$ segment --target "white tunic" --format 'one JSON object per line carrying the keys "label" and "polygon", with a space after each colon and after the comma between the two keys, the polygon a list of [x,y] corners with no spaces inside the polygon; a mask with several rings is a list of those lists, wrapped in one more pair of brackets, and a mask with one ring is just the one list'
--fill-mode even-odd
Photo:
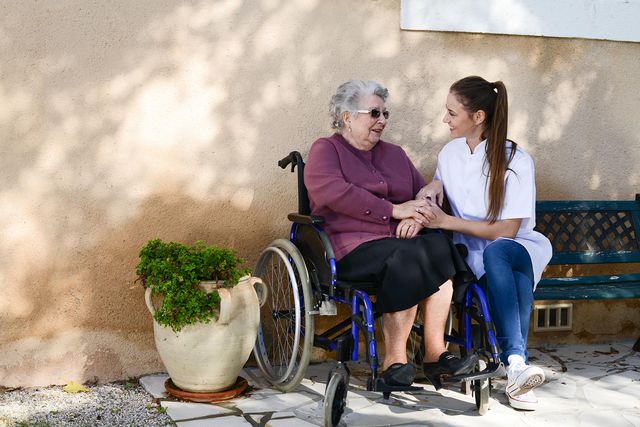
{"label": "white tunic", "polygon": [[[438,156],[438,164],[434,179],[442,182],[454,215],[467,220],[486,220],[488,209],[488,189],[489,185],[485,162],[486,139],[475,148],[474,154],[470,151],[465,138],[458,138],[451,141],[442,149]],[[533,159],[518,147],[505,175],[505,202],[502,210],[498,217],[498,220],[523,218],[520,227],[514,240],[525,247],[532,261],[534,276],[534,290],[541,277],[542,272],[552,256],[552,247],[547,238],[535,230],[535,174]],[[483,251],[492,241],[454,232],[454,243],[464,243],[469,251],[467,261],[478,278],[484,274]],[[507,141],[507,159],[510,152],[511,142]]]}

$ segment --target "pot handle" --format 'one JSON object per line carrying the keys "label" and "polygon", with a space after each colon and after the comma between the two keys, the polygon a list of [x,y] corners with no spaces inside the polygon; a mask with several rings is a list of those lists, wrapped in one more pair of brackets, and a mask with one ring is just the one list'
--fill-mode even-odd
{"label": "pot handle", "polygon": [[229,324],[233,310],[230,291],[224,288],[219,288],[221,289],[217,289],[218,294],[220,297],[220,307],[219,311],[218,324]]}
{"label": "pot handle", "polygon": [[268,295],[268,288],[259,277],[255,277],[251,276],[250,279],[250,283],[253,287],[255,291],[258,298],[259,304],[261,306],[263,306],[267,299]]}
{"label": "pot handle", "polygon": [[[225,288],[219,288],[217,291],[220,297],[220,308],[218,320],[218,324],[228,324],[231,320],[234,308],[230,291]],[[259,277],[248,277],[249,283],[257,296],[260,307],[267,301],[268,289]]]}
{"label": "pot handle", "polygon": [[155,310],[152,303],[151,296],[151,289],[150,287],[145,289],[145,302],[149,311],[153,317],[155,314]]}

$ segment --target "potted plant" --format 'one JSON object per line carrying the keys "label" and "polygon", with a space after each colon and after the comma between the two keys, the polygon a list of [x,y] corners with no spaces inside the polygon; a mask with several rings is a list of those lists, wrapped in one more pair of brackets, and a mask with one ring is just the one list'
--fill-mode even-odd
{"label": "potted plant", "polygon": [[157,349],[173,383],[178,387],[188,392],[215,392],[224,390],[234,385],[242,368],[248,359],[256,338],[260,315],[258,298],[254,287],[260,280],[247,276],[249,270],[240,267],[243,261],[233,250],[206,245],[202,240],[190,245],[156,239],[148,242],[140,251],[140,261],[135,270],[145,290],[145,301],[154,321],[154,336]]}

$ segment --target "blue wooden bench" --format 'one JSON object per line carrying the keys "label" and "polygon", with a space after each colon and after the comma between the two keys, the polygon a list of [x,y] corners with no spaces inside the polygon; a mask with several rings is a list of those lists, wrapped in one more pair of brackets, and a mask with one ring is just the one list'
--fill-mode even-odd
{"label": "blue wooden bench", "polygon": [[[554,250],[550,265],[573,265],[627,263],[640,263],[640,239],[638,233],[640,229],[640,194],[637,194],[635,200],[625,201],[538,201],[536,207],[536,230],[548,237]],[[546,273],[534,293],[535,300],[576,300],[640,298],[640,267],[633,273],[563,277],[549,277]],[[635,346],[640,347],[640,338]]]}

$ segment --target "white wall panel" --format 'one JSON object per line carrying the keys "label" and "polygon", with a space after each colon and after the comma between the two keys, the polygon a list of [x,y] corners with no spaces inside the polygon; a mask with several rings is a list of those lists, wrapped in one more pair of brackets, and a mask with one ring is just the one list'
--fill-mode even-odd
{"label": "white wall panel", "polygon": [[640,0],[401,0],[401,28],[405,30],[423,30],[505,34],[610,40],[640,42]]}

